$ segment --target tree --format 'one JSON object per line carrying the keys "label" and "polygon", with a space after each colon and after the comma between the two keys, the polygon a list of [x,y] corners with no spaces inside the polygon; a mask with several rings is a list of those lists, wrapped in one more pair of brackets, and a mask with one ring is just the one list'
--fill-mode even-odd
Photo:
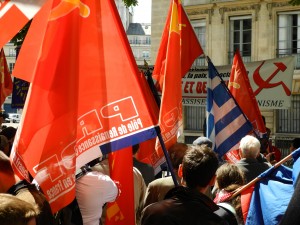
{"label": "tree", "polygon": [[293,5],[300,5],[300,0],[290,0],[289,3]]}
{"label": "tree", "polygon": [[127,7],[133,6],[137,6],[138,4],[138,0],[123,0],[123,1]]}

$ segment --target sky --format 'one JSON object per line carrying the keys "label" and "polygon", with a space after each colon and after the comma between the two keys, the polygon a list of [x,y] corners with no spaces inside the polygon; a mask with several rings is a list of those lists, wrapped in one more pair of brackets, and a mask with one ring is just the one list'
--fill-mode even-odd
{"label": "sky", "polygon": [[134,11],[133,20],[134,23],[151,23],[151,4],[152,0],[138,0],[138,6],[134,7]]}

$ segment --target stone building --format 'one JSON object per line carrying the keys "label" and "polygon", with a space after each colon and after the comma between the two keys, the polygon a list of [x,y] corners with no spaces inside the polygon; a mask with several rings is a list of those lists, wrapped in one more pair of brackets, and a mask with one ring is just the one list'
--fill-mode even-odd
{"label": "stone building", "polygon": [[[211,58],[216,66],[221,65],[230,65],[236,48],[239,48],[244,62],[250,62],[282,57],[288,55],[293,55],[295,59],[295,65],[293,78],[292,105],[289,109],[261,109],[262,114],[266,117],[266,124],[271,130],[271,137],[276,146],[282,149],[283,155],[288,154],[289,143],[292,138],[300,136],[300,23],[300,6],[291,6],[288,1],[270,0],[183,0],[182,2],[198,37],[205,53]],[[152,44],[151,49],[152,63],[154,65],[170,2],[169,0],[164,0],[156,1],[152,0]],[[203,135],[203,124],[205,116],[205,107],[188,106],[184,106],[184,141],[190,143],[194,140],[196,136]],[[201,58],[197,60],[198,65],[206,65],[205,59]]]}

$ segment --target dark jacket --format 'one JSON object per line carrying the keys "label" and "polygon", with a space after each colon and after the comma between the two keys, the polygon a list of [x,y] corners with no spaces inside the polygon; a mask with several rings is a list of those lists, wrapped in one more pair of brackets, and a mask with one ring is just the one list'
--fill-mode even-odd
{"label": "dark jacket", "polygon": [[270,168],[270,166],[268,163],[264,162],[260,162],[256,159],[248,158],[242,158],[241,160],[236,163],[236,164],[244,173],[247,183],[254,179],[255,178],[263,172]]}
{"label": "dark jacket", "polygon": [[146,186],[155,179],[155,173],[153,167],[150,165],[139,161],[135,158],[133,156],[133,166],[137,168],[141,173],[144,179]]}
{"label": "dark jacket", "polygon": [[227,225],[229,224],[220,217],[215,214],[214,211],[217,211],[219,208],[213,201],[203,194],[185,187],[180,186],[172,189],[167,193],[165,200],[152,204],[145,208],[142,214],[141,224],[144,225],[211,225]]}

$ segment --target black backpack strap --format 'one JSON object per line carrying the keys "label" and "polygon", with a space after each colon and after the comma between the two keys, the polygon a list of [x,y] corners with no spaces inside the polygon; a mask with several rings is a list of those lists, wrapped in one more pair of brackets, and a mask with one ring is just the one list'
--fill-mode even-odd
{"label": "black backpack strap", "polygon": [[219,209],[213,212],[217,215],[226,221],[227,221],[228,225],[238,225],[235,215],[228,209],[222,206],[218,205],[219,207]]}

